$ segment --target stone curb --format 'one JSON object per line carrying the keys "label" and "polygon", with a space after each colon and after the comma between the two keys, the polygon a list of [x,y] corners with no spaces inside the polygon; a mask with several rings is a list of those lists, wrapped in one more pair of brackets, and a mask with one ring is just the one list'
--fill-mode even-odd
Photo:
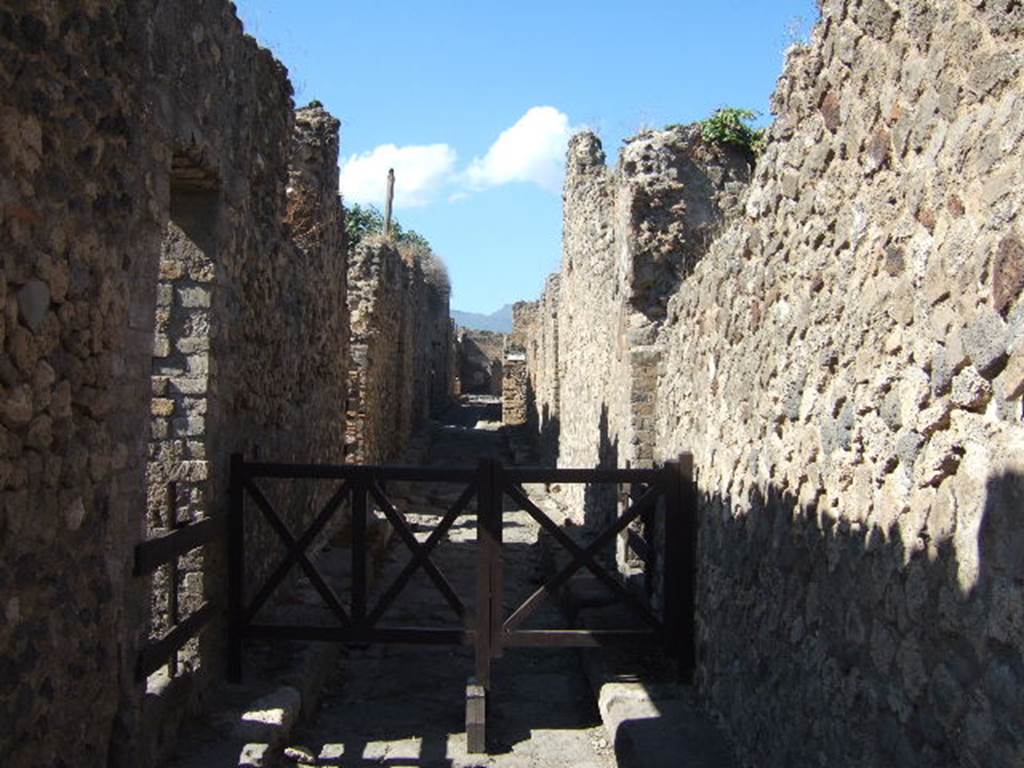
{"label": "stone curb", "polygon": [[[614,648],[580,649],[582,667],[594,697],[609,743],[614,746],[618,768],[737,768],[741,765],[728,742],[709,715],[699,707],[694,688],[673,681],[674,667],[659,651],[645,651]],[[596,598],[605,593],[594,578],[573,578],[558,594],[559,604],[572,626],[583,629],[597,629],[629,626],[634,623],[629,612],[620,605]],[[541,536],[541,542],[546,551],[542,561],[549,577],[564,565],[565,555],[549,537]]]}
{"label": "stone curb", "polygon": [[[623,674],[619,670],[635,666],[625,655],[605,649],[586,649],[581,652],[584,672],[593,693],[609,742],[614,746],[618,768],[740,768],[729,744],[709,716],[699,708],[693,688],[676,683],[638,680],[634,674]],[[578,623],[584,627],[589,623],[584,619]]]}

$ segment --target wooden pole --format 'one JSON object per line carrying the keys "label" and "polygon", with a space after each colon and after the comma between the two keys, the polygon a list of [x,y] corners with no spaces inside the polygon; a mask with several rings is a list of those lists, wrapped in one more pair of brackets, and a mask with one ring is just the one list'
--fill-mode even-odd
{"label": "wooden pole", "polygon": [[389,169],[387,180],[387,188],[384,221],[384,231],[383,233],[386,238],[391,238],[392,218],[393,202],[395,178],[394,169]]}
{"label": "wooden pole", "polygon": [[358,627],[362,626],[366,617],[367,599],[367,525],[368,519],[367,486],[361,477],[354,486],[352,500],[351,583],[351,612],[353,623]]}
{"label": "wooden pole", "polygon": [[243,519],[244,505],[243,476],[244,461],[241,453],[233,453],[230,458],[230,481],[228,519],[228,568],[229,572],[228,595],[228,648],[227,675],[229,682],[240,683],[242,678],[243,626],[242,621],[244,608],[243,599],[244,567],[244,536]]}

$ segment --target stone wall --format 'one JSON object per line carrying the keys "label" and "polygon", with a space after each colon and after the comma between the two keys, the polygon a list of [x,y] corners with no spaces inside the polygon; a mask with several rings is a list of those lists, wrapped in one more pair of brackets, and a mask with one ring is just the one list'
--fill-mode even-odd
{"label": "stone wall", "polygon": [[502,389],[502,423],[508,426],[517,426],[527,423],[527,402],[528,374],[525,353],[511,352],[506,356],[503,366]]}
{"label": "stone wall", "polygon": [[[344,252],[336,247],[336,125],[328,121],[317,154],[325,164],[307,189],[296,148],[307,140],[293,132],[291,89],[281,65],[244,34],[229,2],[54,3],[29,0],[0,10],[0,183],[2,275],[0,481],[4,489],[0,522],[0,649],[0,762],[7,766],[153,764],[159,748],[143,737],[144,687],[134,680],[136,654],[149,635],[150,582],[132,577],[133,545],[168,522],[160,488],[174,478],[182,516],[222,515],[229,453],[237,450],[281,460],[341,460],[343,404],[338,384],[346,378]],[[268,532],[252,528],[248,549],[252,578],[272,561]],[[208,676],[220,663],[220,626],[205,631],[196,658]],[[205,597],[217,600],[224,566],[214,558],[198,565]],[[293,528],[309,510],[304,495],[281,493]],[[147,455],[153,456],[150,519],[147,524]]]}
{"label": "stone wall", "polygon": [[449,403],[453,392],[450,358],[453,328],[449,315],[449,288],[435,269],[424,269],[435,256],[420,249],[402,247],[382,237],[370,237],[353,249],[349,266],[349,305],[351,313],[351,344],[352,362],[349,374],[346,449],[350,463],[384,463],[398,459],[412,435]]}
{"label": "stone wall", "polygon": [[502,362],[505,350],[506,334],[490,331],[459,328],[458,333],[458,371],[461,394],[474,394],[502,396]]}
{"label": "stone wall", "polygon": [[1024,13],[1011,3],[827,3],[810,47],[793,53],[774,100],[778,115],[741,219],[713,248],[669,306],[680,322],[668,335],[671,353],[659,396],[658,445],[663,457],[685,447],[695,452],[702,493],[701,684],[746,748],[774,766],[820,760],[845,765],[1014,765],[1024,759],[1024,699],[1019,695],[1024,670],[1024,593],[1019,579],[1024,530],[1019,523],[1024,453],[1017,346],[1024,332],[1019,296],[1024,259],[1018,227],[1024,110],[1020,75]]}
{"label": "stone wall", "polygon": [[512,331],[505,340],[505,352],[526,352],[532,338],[536,333],[536,325],[539,319],[538,314],[540,307],[539,302],[533,301],[521,301],[515,303],[512,308],[513,320],[513,327]]}
{"label": "stone wall", "polygon": [[[655,386],[663,349],[657,335],[667,316],[666,303],[730,213],[736,211],[749,171],[748,159],[739,151],[704,146],[696,129],[680,127],[661,132],[647,132],[627,142],[617,168],[608,169],[599,139],[592,133],[576,134],[569,143],[565,189],[563,262],[560,276],[549,281],[533,321],[534,338],[526,344],[531,363],[531,411],[547,455],[557,440],[557,464],[568,467],[651,466],[653,457]],[[567,492],[580,520],[602,521],[614,515],[616,497],[611,487],[574,487]]]}
{"label": "stone wall", "polygon": [[541,459],[546,463],[555,463],[557,459],[559,439],[560,371],[558,356],[558,304],[560,275],[554,273],[548,277],[534,317],[534,321],[527,332],[527,418]]}
{"label": "stone wall", "polygon": [[[627,347],[660,347],[653,401],[653,459],[694,451],[700,495],[698,685],[706,701],[719,712],[748,761],[758,765],[1019,765],[1024,757],[1024,588],[1021,584],[1024,433],[1021,422],[1024,255],[1019,224],[1024,116],[1024,10],[1015,2],[829,0],[808,46],[792,51],[774,98],[775,121],[740,211],[726,201],[727,221],[691,255],[644,315],[657,323]],[[613,201],[601,189],[606,174],[593,138],[583,137],[570,147],[566,199],[566,247],[558,306],[560,459],[600,461],[604,412],[615,434],[618,408],[604,399],[613,387],[573,369],[610,365],[617,353],[599,332],[586,336],[588,307],[601,302],[606,315],[622,301],[599,278],[624,262],[614,252]],[[666,197],[657,197],[627,236],[627,245],[687,219]],[[696,142],[684,146],[698,168],[709,163]],[[628,277],[617,271],[618,292],[630,292]],[[536,381],[553,375],[542,362]],[[543,346],[531,361],[550,360]]]}
{"label": "stone wall", "polygon": [[506,337],[502,375],[502,421],[505,425],[514,426],[526,424],[529,420],[530,394],[529,376],[527,358],[527,350],[537,332],[538,314],[540,307],[539,302],[517,302],[513,307],[513,331]]}

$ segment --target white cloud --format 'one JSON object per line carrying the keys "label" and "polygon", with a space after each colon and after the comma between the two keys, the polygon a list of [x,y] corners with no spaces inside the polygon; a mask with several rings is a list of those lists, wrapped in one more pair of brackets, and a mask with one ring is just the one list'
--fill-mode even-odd
{"label": "white cloud", "polygon": [[477,189],[516,181],[531,182],[555,192],[561,187],[567,143],[572,131],[568,116],[555,108],[548,106],[531,107],[514,125],[503,131],[482,158],[475,158],[465,174],[470,186]]}
{"label": "white cloud", "polygon": [[450,145],[440,144],[399,146],[392,144],[379,145],[371,151],[351,156],[341,165],[340,188],[346,202],[381,205],[385,202],[387,173],[390,168],[395,169],[395,208],[422,206],[433,201],[442,187],[448,183],[453,174],[458,155]]}
{"label": "white cloud", "polygon": [[342,164],[340,174],[340,190],[347,203],[383,205],[386,193],[387,170],[393,167],[396,176],[395,209],[423,206],[443,198],[451,204],[468,197],[472,192],[513,182],[533,183],[552,191],[559,191],[562,182],[567,142],[573,131],[567,115],[552,106],[531,107],[513,126],[502,131],[483,157],[477,157],[462,171],[456,171],[458,157],[455,149],[446,143],[400,146],[384,143],[369,151],[350,156]]}

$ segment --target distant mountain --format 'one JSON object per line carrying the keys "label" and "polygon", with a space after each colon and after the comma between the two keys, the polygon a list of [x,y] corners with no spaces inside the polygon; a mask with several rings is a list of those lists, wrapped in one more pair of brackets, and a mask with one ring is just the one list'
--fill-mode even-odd
{"label": "distant mountain", "polygon": [[491,314],[484,314],[451,310],[451,315],[457,325],[474,330],[484,330],[505,333],[511,333],[513,328],[513,304],[507,304]]}

